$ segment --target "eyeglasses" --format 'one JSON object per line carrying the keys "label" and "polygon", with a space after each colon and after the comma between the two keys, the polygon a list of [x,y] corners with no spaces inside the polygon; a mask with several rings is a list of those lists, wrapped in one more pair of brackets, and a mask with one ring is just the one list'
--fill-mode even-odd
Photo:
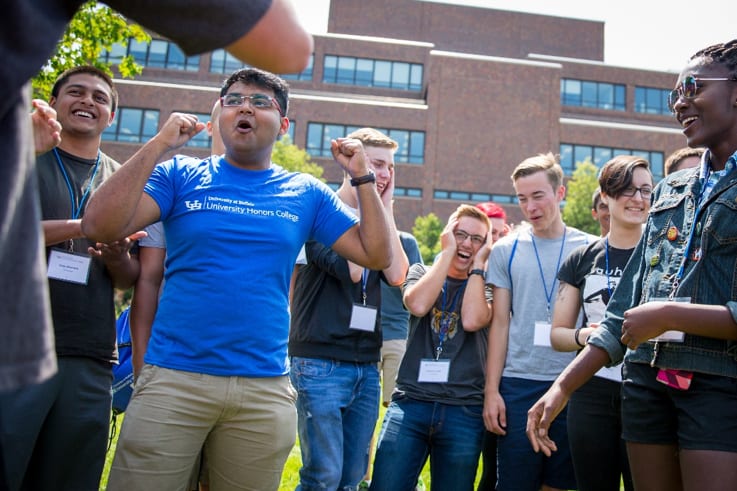
{"label": "eyeglasses", "polygon": [[247,99],[253,108],[260,109],[269,109],[273,106],[277,109],[281,116],[284,116],[281,108],[277,100],[273,97],[262,94],[245,95],[237,93],[230,93],[221,97],[222,107],[240,107]]}
{"label": "eyeglasses", "polygon": [[460,243],[464,242],[466,239],[470,238],[472,244],[479,246],[485,243],[486,238],[479,235],[472,235],[462,230],[454,230],[454,236],[457,242]]}
{"label": "eyeglasses", "polygon": [[732,78],[721,77],[717,78],[698,78],[691,75],[684,78],[679,86],[669,93],[667,104],[671,112],[675,113],[675,105],[680,97],[689,100],[694,98],[701,87],[700,82],[705,81],[737,81],[737,78],[732,77]]}
{"label": "eyeglasses", "polygon": [[621,191],[621,196],[629,197],[633,197],[638,191],[642,199],[648,199],[652,196],[653,188],[645,186],[643,187],[637,187],[631,186]]}

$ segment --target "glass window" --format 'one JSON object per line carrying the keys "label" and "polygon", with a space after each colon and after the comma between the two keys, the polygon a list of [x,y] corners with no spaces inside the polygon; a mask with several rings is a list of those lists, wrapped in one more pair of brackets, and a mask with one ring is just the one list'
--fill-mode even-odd
{"label": "glass window", "polygon": [[161,40],[152,40],[149,46],[148,67],[162,68],[166,67],[167,52],[167,48],[168,42]]}
{"label": "glass window", "polygon": [[134,39],[130,39],[129,50],[129,54],[132,55],[136,63],[143,65],[146,65],[147,51],[148,46],[146,43],[138,41]]}
{"label": "glass window", "polygon": [[562,99],[561,103],[564,105],[581,105],[581,92],[582,94],[581,82],[576,80],[567,80],[563,79],[565,80],[561,80],[562,90]]}
{"label": "glass window", "polygon": [[138,142],[146,141],[155,135],[158,129],[159,115],[159,110],[131,108],[118,108],[114,123],[103,132],[102,139],[109,141]]}
{"label": "glass window", "polygon": [[405,63],[400,63],[397,62],[393,63],[392,78],[392,88],[402,89],[406,90],[409,89],[409,64]]}
{"label": "glass window", "polygon": [[348,84],[354,84],[354,77],[356,69],[356,62],[355,58],[340,57],[338,61],[337,78],[337,83]]}
{"label": "glass window", "polygon": [[560,144],[560,164],[564,171],[565,172],[572,172],[573,168],[573,146],[569,144]]}
{"label": "glass window", "polygon": [[[571,162],[579,163],[584,161],[586,157],[593,158],[592,162],[600,169],[611,158],[622,155],[634,155],[648,160],[654,180],[657,181],[663,177],[663,168],[664,158],[662,152],[621,148],[617,148],[568,144],[564,143],[560,145],[561,164],[566,175],[570,175],[574,169],[572,168]],[[569,158],[573,154],[573,159]]]}
{"label": "glass window", "polygon": [[588,107],[603,109],[625,111],[626,99],[625,86],[620,84],[614,84],[598,82],[563,79],[561,81],[561,104],[564,105]]}
{"label": "glass window", "polygon": [[669,115],[670,111],[667,105],[667,99],[670,91],[666,89],[653,88],[649,87],[635,87],[635,111],[643,113],[665,115]]}
{"label": "glass window", "polygon": [[411,90],[418,91],[422,90],[423,66],[418,64],[412,64],[410,68],[410,74],[409,89]]}
{"label": "glass window", "polygon": [[375,63],[373,80],[374,86],[379,87],[384,87],[388,88],[391,87],[391,62],[385,61],[376,61]]}
{"label": "glass window", "polygon": [[358,59],[356,65],[356,76],[355,81],[356,85],[369,87],[372,85],[373,73],[373,67],[374,63],[372,60],[364,59]]}
{"label": "glass window", "polygon": [[330,55],[326,55],[324,60],[323,77],[323,82],[328,83],[335,83],[337,79],[337,57]]}
{"label": "glass window", "polygon": [[612,156],[612,149],[604,147],[594,147],[594,158],[593,163],[598,167],[600,167],[610,160],[611,160]]}
{"label": "glass window", "polygon": [[[330,140],[350,134],[363,126],[316,123],[308,123],[306,151],[313,157],[331,157]],[[398,142],[398,148],[395,154],[395,163],[413,163],[422,164],[424,160],[424,132],[397,129],[375,128]]]}
{"label": "glass window", "polygon": [[592,152],[592,146],[576,145],[574,148],[574,171],[575,169],[575,165],[583,162],[587,159],[593,163]]}

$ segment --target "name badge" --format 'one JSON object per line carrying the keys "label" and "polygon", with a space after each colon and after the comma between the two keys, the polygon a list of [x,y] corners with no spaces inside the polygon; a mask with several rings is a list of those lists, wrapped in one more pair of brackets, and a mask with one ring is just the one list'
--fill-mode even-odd
{"label": "name badge", "polygon": [[551,347],[551,343],[550,338],[552,326],[549,322],[539,321],[535,321],[534,342],[534,346],[540,346]]}
{"label": "name badge", "polygon": [[[685,333],[681,331],[673,330],[668,330],[657,336],[649,341],[672,342],[679,343],[684,341]],[[678,302],[691,303],[691,297],[686,297],[664,298],[660,297],[658,298],[652,298],[651,301],[669,301]]]}
{"label": "name badge", "polygon": [[375,307],[361,304],[354,304],[353,306],[349,328],[369,332],[374,332],[376,324],[377,310]]}
{"label": "name badge", "polygon": [[420,364],[420,368],[418,378],[418,382],[441,383],[447,383],[448,381],[450,366],[450,360],[446,359],[435,360],[433,359],[423,359]]}
{"label": "name badge", "polygon": [[79,284],[87,285],[91,262],[91,257],[83,254],[67,252],[62,250],[52,249],[49,257],[47,274],[48,278]]}

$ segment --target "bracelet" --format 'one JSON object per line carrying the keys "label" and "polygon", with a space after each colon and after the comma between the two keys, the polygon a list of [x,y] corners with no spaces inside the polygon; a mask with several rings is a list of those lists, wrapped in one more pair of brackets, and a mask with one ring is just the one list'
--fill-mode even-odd
{"label": "bracelet", "polygon": [[363,184],[376,182],[376,178],[375,174],[370,170],[366,175],[356,178],[350,178],[350,184],[355,187]]}
{"label": "bracelet", "polygon": [[575,342],[579,347],[584,348],[586,344],[582,344],[579,338],[579,333],[580,335],[581,328],[579,327],[580,328],[576,328],[574,332],[574,338]]}
{"label": "bracelet", "polygon": [[469,277],[473,275],[478,275],[482,277],[483,278],[485,278],[487,272],[482,269],[476,268],[478,269],[472,269],[468,274]]}

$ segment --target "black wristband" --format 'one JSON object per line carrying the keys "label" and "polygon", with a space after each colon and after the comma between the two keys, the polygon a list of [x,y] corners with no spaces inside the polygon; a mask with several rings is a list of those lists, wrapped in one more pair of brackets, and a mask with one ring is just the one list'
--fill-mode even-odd
{"label": "black wristband", "polygon": [[576,328],[574,332],[574,338],[575,342],[579,347],[584,348],[586,344],[582,344],[579,338],[579,333],[580,335],[581,328],[579,327],[580,328]]}
{"label": "black wristband", "polygon": [[486,272],[485,270],[476,268],[478,269],[472,269],[469,273],[469,277],[473,275],[478,275],[484,278],[485,278],[486,274]]}
{"label": "black wristband", "polygon": [[375,174],[371,170],[366,175],[356,178],[350,178],[350,184],[355,187],[367,183],[372,183],[376,182],[376,178]]}

